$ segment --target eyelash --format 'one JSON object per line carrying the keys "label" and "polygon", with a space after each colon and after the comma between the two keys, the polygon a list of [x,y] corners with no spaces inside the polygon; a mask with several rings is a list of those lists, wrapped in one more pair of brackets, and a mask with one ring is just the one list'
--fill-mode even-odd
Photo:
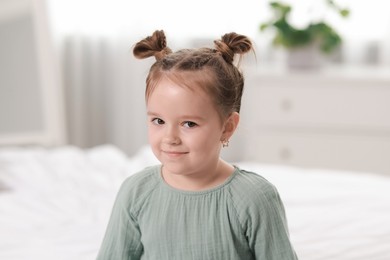
{"label": "eyelash", "polygon": [[[199,125],[194,122],[190,121],[186,121],[182,124],[184,125],[188,125],[185,127],[189,128],[193,128]],[[193,126],[190,126],[191,125]]]}
{"label": "eyelash", "polygon": [[152,123],[157,125],[161,125],[165,123],[162,119],[158,118],[153,118],[151,121]]}
{"label": "eyelash", "polygon": [[[186,121],[181,124],[187,128],[193,128],[197,126],[198,126],[198,124],[194,122],[190,121]],[[154,124],[157,125],[163,125],[165,123],[164,120],[163,120],[159,118],[154,118],[150,121]]]}

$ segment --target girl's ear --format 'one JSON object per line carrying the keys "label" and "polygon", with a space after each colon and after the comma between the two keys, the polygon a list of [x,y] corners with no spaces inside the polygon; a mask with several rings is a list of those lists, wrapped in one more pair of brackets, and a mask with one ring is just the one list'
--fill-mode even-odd
{"label": "girl's ear", "polygon": [[222,138],[221,140],[229,140],[230,138],[234,133],[239,123],[240,117],[239,113],[235,112],[233,112],[228,118],[225,122],[224,127]]}

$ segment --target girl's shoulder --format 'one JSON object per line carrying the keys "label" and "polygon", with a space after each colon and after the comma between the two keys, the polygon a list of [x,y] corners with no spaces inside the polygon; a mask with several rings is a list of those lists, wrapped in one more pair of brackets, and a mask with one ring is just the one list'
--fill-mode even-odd
{"label": "girl's shoulder", "polygon": [[137,186],[141,185],[142,186],[154,185],[154,183],[157,183],[158,177],[157,179],[160,169],[161,165],[152,165],[154,166],[149,166],[127,177],[124,181],[122,185],[122,186],[131,188]]}
{"label": "girl's shoulder", "polygon": [[237,173],[235,177],[236,181],[235,180],[236,185],[240,185],[246,188],[253,189],[257,191],[260,190],[258,189],[263,190],[274,189],[275,187],[273,184],[259,173],[241,168],[242,167],[235,166]]}
{"label": "girl's shoulder", "polygon": [[136,205],[140,203],[145,200],[158,185],[159,181],[158,175],[160,166],[157,165],[153,166],[147,167],[131,175],[125,179],[120,187],[117,197],[118,200],[123,200],[127,204]]}
{"label": "girl's shoulder", "polygon": [[234,199],[241,201],[245,201],[249,204],[254,204],[258,205],[262,202],[266,202],[271,200],[275,197],[279,197],[278,191],[275,185],[259,174],[255,172],[236,167],[238,172],[235,177],[230,186],[231,192]]}
{"label": "girl's shoulder", "polygon": [[238,214],[237,215],[241,223],[245,225],[259,219],[266,219],[273,218],[275,215],[284,214],[284,207],[277,189],[272,183],[257,173],[250,171],[239,169],[239,171],[236,175],[230,186],[231,200]]}

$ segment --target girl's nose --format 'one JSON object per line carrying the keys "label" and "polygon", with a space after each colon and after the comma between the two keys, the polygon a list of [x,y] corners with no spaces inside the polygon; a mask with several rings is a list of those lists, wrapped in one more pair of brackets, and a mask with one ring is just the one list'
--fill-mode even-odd
{"label": "girl's nose", "polygon": [[176,145],[181,143],[181,141],[178,132],[180,131],[174,127],[167,127],[166,130],[163,141],[168,144],[172,145]]}

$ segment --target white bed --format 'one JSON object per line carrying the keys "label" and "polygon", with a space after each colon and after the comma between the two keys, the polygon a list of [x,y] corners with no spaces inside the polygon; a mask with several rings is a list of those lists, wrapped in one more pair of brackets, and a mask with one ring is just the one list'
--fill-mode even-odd
{"label": "white bed", "polygon": [[[156,162],[147,146],[130,158],[114,146],[107,145],[85,150],[70,146],[49,149],[34,147],[14,147],[0,148],[0,259],[9,260],[62,260],[87,260],[95,258],[101,242],[116,193],[122,181],[136,171]],[[292,241],[301,260],[318,260],[322,259],[343,260],[355,259],[390,260],[390,177],[374,174],[308,169],[259,164],[248,162],[241,162],[236,165],[258,172],[276,185],[285,203]]]}

